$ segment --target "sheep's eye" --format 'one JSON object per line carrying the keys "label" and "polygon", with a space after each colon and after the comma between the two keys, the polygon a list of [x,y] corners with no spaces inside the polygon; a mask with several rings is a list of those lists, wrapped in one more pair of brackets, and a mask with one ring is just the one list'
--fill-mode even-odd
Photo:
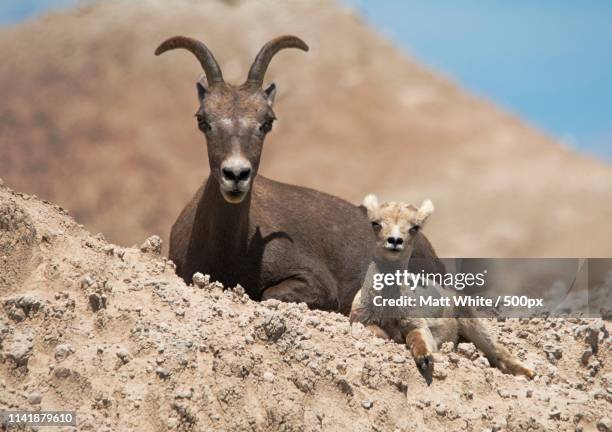
{"label": "sheep's eye", "polygon": [[273,120],[274,119],[268,119],[262,123],[259,128],[259,131],[265,134],[266,134],[272,130]]}
{"label": "sheep's eye", "polygon": [[196,113],[196,117],[199,129],[205,132],[209,131],[211,130],[211,126],[206,120],[204,116]]}
{"label": "sheep's eye", "polygon": [[382,227],[382,226],[379,222],[375,221],[372,221],[371,224],[372,228],[376,231],[379,231]]}
{"label": "sheep's eye", "polygon": [[414,225],[416,226],[412,226],[409,230],[409,233],[412,235],[416,234],[420,229],[420,226],[418,225]]}

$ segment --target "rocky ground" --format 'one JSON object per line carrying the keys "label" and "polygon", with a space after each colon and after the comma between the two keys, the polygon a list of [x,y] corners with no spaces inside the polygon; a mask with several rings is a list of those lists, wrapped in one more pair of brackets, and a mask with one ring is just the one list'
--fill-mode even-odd
{"label": "rocky ground", "polygon": [[347,430],[358,431],[484,431],[612,430],[610,408],[612,400],[611,341],[608,321],[575,319],[489,321],[488,325],[511,350],[539,373],[533,381],[502,374],[488,365],[471,344],[462,344],[455,350],[448,346],[438,355],[433,384],[428,388],[403,346],[374,338],[359,325],[351,327],[344,315],[307,310],[305,305],[274,302],[254,303],[239,289],[225,289],[201,276],[189,287],[174,275],[172,263],[160,255],[160,239],[152,236],[141,247],[125,248],[107,243],[101,234],[91,235],[58,207],[0,186],[0,410],[64,409],[77,411],[78,430],[87,431],[321,431]]}

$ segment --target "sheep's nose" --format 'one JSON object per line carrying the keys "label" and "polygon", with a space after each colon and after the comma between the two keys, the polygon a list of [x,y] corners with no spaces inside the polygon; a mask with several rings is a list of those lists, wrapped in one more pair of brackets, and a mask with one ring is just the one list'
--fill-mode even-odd
{"label": "sheep's nose", "polygon": [[395,247],[399,246],[403,244],[403,239],[400,237],[388,237],[387,240],[387,242],[391,245]]}
{"label": "sheep's nose", "polygon": [[251,178],[252,169],[249,163],[245,161],[246,162],[224,164],[221,170],[223,175],[224,179],[230,182],[237,183],[243,181],[247,181]]}

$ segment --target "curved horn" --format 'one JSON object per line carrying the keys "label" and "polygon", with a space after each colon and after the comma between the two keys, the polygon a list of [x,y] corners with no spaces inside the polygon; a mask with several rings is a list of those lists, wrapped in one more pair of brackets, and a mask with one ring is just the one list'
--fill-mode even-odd
{"label": "curved horn", "polygon": [[258,86],[262,85],[265,73],[272,58],[276,53],[282,49],[289,48],[298,48],[304,51],[308,51],[309,49],[308,45],[299,38],[295,36],[286,35],[284,36],[280,36],[270,41],[263,46],[257,55],[249,71],[247,79],[247,83],[257,84]]}
{"label": "curved horn", "polygon": [[155,55],[158,56],[167,51],[179,48],[186,49],[196,56],[205,72],[208,81],[211,86],[214,83],[220,83],[224,82],[221,69],[213,55],[204,43],[188,37],[182,36],[176,36],[168,39],[159,45],[155,51]]}

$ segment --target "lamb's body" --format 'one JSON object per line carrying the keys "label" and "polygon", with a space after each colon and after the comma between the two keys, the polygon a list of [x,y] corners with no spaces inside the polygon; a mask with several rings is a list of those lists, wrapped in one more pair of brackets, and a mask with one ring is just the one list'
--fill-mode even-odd
{"label": "lamb's body", "polygon": [[[387,299],[398,299],[404,296],[418,299],[422,294],[436,295],[433,287],[426,288],[420,287],[413,291],[407,285],[385,285],[384,289],[380,291],[374,289],[374,274],[393,274],[398,270],[402,273],[406,268],[405,264],[394,262],[386,262],[375,259],[369,263],[363,284],[353,300],[351,308],[351,321],[360,322],[366,326],[378,326],[386,333],[388,337],[399,343],[405,343],[407,334],[412,328],[425,327],[430,329],[435,341],[435,347],[444,342],[450,341],[457,342],[457,333],[454,328],[456,323],[453,319],[455,312],[453,307],[433,307],[426,309],[419,307],[376,307],[374,301],[375,296],[381,296]],[[422,318],[426,316],[432,316],[437,318]]]}
{"label": "lamb's body", "polygon": [[[374,290],[374,273],[393,273],[397,270],[403,271],[409,267],[407,263],[373,261],[369,265],[363,285],[356,295],[351,307],[350,322],[359,322],[363,324],[379,337],[391,339],[399,343],[407,343],[417,364],[425,374],[426,379],[430,380],[433,366],[433,353],[437,351],[444,342],[451,342],[456,345],[460,340],[471,342],[484,353],[491,365],[507,373],[522,374],[532,379],[534,372],[522,365],[506,348],[499,344],[478,318],[472,308],[451,306],[428,311],[407,307],[378,307],[374,305],[373,298],[382,292]],[[423,289],[428,290],[427,295],[436,295],[434,287],[418,288],[413,292],[406,285],[385,287],[386,297],[413,296]],[[423,316],[433,314],[434,318],[424,318]]]}
{"label": "lamb's body", "polygon": [[[310,189],[281,183],[258,175],[248,196],[241,204],[231,204],[222,199],[217,184],[209,178],[182,212],[173,227],[170,240],[170,258],[176,263],[178,275],[189,282],[194,272],[204,272],[228,287],[240,283],[253,299],[277,298],[286,301],[305,302],[312,308],[339,311],[348,315],[353,297],[361,285],[373,250],[373,235],[364,210],[339,198]],[[424,237],[417,253],[426,255],[430,245]]]}
{"label": "lamb's body", "polygon": [[[445,342],[457,343],[461,338],[471,342],[484,353],[491,365],[507,373],[526,375],[530,378],[534,376],[534,372],[522,365],[506,348],[499,344],[476,316],[472,308],[466,307],[442,307],[425,310],[417,305],[416,307],[377,306],[373,297],[382,295],[380,291],[374,289],[374,274],[394,274],[399,270],[402,274],[406,269],[411,273],[414,261],[423,262],[422,257],[414,255],[414,241],[422,234],[417,230],[408,228],[420,227],[433,211],[432,202],[426,202],[419,208],[400,203],[385,203],[380,206],[373,196],[365,201],[370,220],[378,226],[378,244],[365,276],[363,285],[357,293],[352,303],[350,315],[350,322],[360,322],[378,336],[406,344],[411,351],[414,360],[430,383],[433,369],[433,353]],[[386,286],[384,288],[384,298],[401,298],[405,296],[416,298],[422,295],[439,297],[443,295],[432,286],[418,287],[413,291],[405,284]],[[430,246],[432,254],[427,261],[437,274],[446,272]]]}

